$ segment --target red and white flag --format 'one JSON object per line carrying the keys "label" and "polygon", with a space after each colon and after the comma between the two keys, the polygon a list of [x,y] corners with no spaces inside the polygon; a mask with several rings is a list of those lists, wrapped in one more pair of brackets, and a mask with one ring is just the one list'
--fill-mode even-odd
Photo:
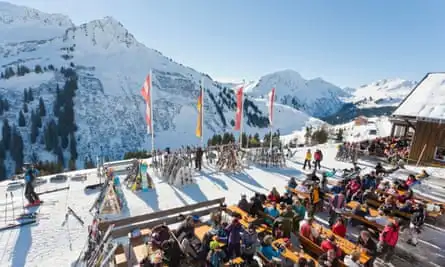
{"label": "red and white flag", "polygon": [[237,107],[235,119],[235,126],[234,130],[238,130],[237,131],[241,130],[241,126],[243,113],[243,88],[242,86],[236,91]]}
{"label": "red and white flag", "polygon": [[270,126],[272,126],[273,118],[273,105],[275,97],[275,88],[272,88],[271,92],[269,94],[269,122]]}
{"label": "red and white flag", "polygon": [[146,103],[145,120],[146,120],[147,128],[148,133],[152,133],[152,116],[151,97],[151,79],[150,75],[147,75],[142,88],[141,93]]}

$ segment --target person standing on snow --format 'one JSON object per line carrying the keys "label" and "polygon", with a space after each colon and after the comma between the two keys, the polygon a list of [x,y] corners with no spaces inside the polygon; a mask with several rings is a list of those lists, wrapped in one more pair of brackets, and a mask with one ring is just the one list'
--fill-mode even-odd
{"label": "person standing on snow", "polygon": [[419,205],[415,207],[414,212],[411,216],[410,221],[409,229],[410,237],[407,241],[407,243],[411,245],[416,246],[418,242],[418,236],[421,232],[421,228],[424,223],[425,217],[425,212],[423,206],[416,204]]}
{"label": "person standing on snow", "polygon": [[195,164],[195,168],[200,171],[201,171],[202,163],[203,151],[201,147],[198,147],[197,151],[196,152]]}
{"label": "person standing on snow", "polygon": [[29,203],[29,205],[37,205],[41,202],[39,198],[34,189],[34,185],[33,184],[37,175],[39,174],[39,171],[32,165],[30,165],[25,171],[25,177],[24,175],[25,181],[25,196]]}
{"label": "person standing on snow", "polygon": [[312,154],[310,149],[308,149],[305,156],[305,162],[304,160],[303,170],[305,170],[307,165],[308,165],[310,171],[311,167]]}
{"label": "person standing on snow", "polygon": [[322,154],[321,150],[317,149],[315,153],[314,154],[314,158],[315,162],[314,163],[315,167],[314,167],[316,171],[318,165],[318,169],[321,170],[321,164],[320,164],[323,158],[323,154]]}

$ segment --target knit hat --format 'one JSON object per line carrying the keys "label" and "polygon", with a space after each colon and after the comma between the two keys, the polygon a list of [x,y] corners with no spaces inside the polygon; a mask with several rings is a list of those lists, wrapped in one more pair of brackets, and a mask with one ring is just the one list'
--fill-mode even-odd
{"label": "knit hat", "polygon": [[221,246],[220,245],[217,241],[211,241],[209,247],[210,245],[210,249],[213,250],[217,249]]}

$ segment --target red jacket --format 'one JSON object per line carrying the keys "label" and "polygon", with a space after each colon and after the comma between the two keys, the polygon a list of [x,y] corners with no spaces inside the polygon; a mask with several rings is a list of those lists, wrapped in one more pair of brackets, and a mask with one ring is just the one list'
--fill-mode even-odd
{"label": "red jacket", "polygon": [[361,184],[354,180],[352,181],[348,184],[348,188],[350,189],[352,193],[355,193],[361,188]]}
{"label": "red jacket", "polygon": [[341,237],[345,237],[346,235],[347,230],[345,226],[345,225],[338,223],[337,223],[333,225],[332,229],[333,233],[334,233],[339,236]]}
{"label": "red jacket", "polygon": [[316,151],[314,154],[314,159],[317,161],[321,161],[322,159],[322,155],[320,151]]}
{"label": "red jacket", "polygon": [[307,224],[309,223],[304,223],[301,228],[300,230],[300,234],[305,237],[311,240],[312,241],[314,241],[314,239],[312,235],[311,229],[311,225]]}
{"label": "red jacket", "polygon": [[334,244],[330,241],[326,239],[322,241],[320,246],[322,249],[322,250],[326,252],[332,249],[334,249],[336,252],[336,257],[341,257],[342,253],[342,251]]}
{"label": "red jacket", "polygon": [[269,194],[268,197],[267,197],[270,202],[280,203],[280,197],[277,197],[271,194]]}
{"label": "red jacket", "polygon": [[379,241],[390,246],[395,247],[398,241],[399,233],[399,227],[397,226],[392,226],[394,227],[387,225],[389,226],[385,226],[384,230],[382,232],[379,237]]}

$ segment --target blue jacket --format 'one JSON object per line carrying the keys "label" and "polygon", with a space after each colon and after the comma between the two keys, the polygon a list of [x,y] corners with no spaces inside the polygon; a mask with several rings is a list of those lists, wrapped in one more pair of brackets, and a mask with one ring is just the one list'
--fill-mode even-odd
{"label": "blue jacket", "polygon": [[270,245],[263,245],[260,250],[260,251],[268,260],[272,260],[273,257],[280,257],[282,250],[283,249],[276,250]]}
{"label": "blue jacket", "polygon": [[228,243],[231,244],[239,244],[241,240],[241,233],[243,233],[245,232],[241,224],[233,225],[235,224],[230,224],[225,229],[228,235]]}
{"label": "blue jacket", "polygon": [[[270,207],[266,207],[268,208],[265,208],[264,212],[270,216],[274,218],[276,218],[280,215],[278,210],[276,208]],[[271,224],[274,222],[269,220],[271,219],[266,219],[265,221],[269,224]]]}
{"label": "blue jacket", "polygon": [[39,173],[40,172],[36,169],[28,169],[25,174],[25,181],[26,183],[33,182],[33,181]]}

